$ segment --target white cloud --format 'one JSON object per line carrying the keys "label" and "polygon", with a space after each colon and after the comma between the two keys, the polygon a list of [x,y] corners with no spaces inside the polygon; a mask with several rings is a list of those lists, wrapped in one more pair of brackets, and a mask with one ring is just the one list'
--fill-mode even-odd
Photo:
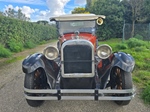
{"label": "white cloud", "polygon": [[48,10],[44,11],[46,10],[42,11],[41,11],[35,16],[37,20],[45,20],[49,21],[50,15],[50,11]]}
{"label": "white cloud", "polygon": [[74,0],[75,4],[81,5],[85,5],[86,4],[86,0]]}
{"label": "white cloud", "polygon": [[67,3],[72,0],[0,0],[1,1],[3,1],[11,3],[11,2],[16,3],[28,4],[41,5],[48,5],[46,6],[50,9],[46,10],[41,10],[36,8],[34,9],[28,6],[19,7],[19,6],[14,7],[11,5],[5,6],[5,10],[8,10],[8,8],[12,8],[16,11],[18,11],[18,9],[21,9],[22,11],[26,16],[27,17],[31,18],[31,21],[45,20],[49,21],[49,18],[53,16],[58,16],[66,13],[68,13],[66,14],[71,13],[72,10],[76,7],[80,6],[84,6],[86,4],[86,0],[74,0],[75,6],[74,4],[68,5],[67,4]]}
{"label": "white cloud", "polygon": [[12,5],[8,5],[7,7],[6,5],[4,11],[8,10],[10,8],[16,10],[14,11],[18,11],[18,9],[21,9],[23,14],[25,14],[26,17],[30,18],[31,17],[31,13],[32,14],[39,11],[39,9],[33,9],[28,6],[18,7],[19,6],[13,7]]}
{"label": "white cloud", "polygon": [[56,16],[60,15],[65,14],[64,9],[65,5],[71,0],[46,0],[47,5],[50,10],[50,14],[49,12],[50,15],[48,16]]}
{"label": "white cloud", "polygon": [[42,10],[37,13],[33,20],[34,21],[42,20],[46,20],[49,21],[49,18],[53,16],[58,16],[64,14],[65,14],[64,8],[66,5],[70,0],[46,0],[47,8],[48,6],[49,10]]}
{"label": "white cloud", "polygon": [[4,10],[3,8],[4,12],[10,8],[10,9],[14,9],[12,5],[8,5],[7,7],[5,4],[5,8]]}
{"label": "white cloud", "polygon": [[45,4],[44,0],[0,0],[1,1],[9,3],[15,3],[28,4],[41,5],[45,5]]}
{"label": "white cloud", "polygon": [[27,16],[25,17],[29,17],[30,19],[30,15],[33,13],[35,13],[35,10],[30,8],[31,7],[25,6],[24,6],[21,8],[22,12],[23,13]]}

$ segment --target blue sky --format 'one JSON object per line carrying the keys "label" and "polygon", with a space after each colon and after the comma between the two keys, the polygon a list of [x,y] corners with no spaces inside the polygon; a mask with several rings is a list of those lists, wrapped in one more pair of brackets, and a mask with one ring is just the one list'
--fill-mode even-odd
{"label": "blue sky", "polygon": [[4,12],[9,9],[7,8],[12,8],[17,11],[20,8],[25,15],[31,19],[31,21],[46,20],[48,20],[50,17],[55,16],[61,15],[63,14],[67,14],[71,13],[72,10],[76,7],[84,7],[86,3],[86,0],[0,0],[0,11]]}

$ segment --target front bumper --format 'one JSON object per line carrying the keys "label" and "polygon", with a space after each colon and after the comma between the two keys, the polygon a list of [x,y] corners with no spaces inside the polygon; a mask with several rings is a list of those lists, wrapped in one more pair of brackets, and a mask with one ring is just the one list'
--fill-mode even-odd
{"label": "front bumper", "polygon": [[[25,98],[31,100],[116,100],[114,101],[130,100],[134,97],[136,93],[135,92],[135,88],[131,89],[120,90],[104,89],[94,89],[96,90],[90,89],[59,89],[61,90],[53,89],[37,89],[39,90],[34,89],[30,89],[24,88],[25,94]],[[33,94],[33,96],[30,95]],[[34,95],[37,94],[39,95]],[[125,94],[127,95],[124,95]]]}

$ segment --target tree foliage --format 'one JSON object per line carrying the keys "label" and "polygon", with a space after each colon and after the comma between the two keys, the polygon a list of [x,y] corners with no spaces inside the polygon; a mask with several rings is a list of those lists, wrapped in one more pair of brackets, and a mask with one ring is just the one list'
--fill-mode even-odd
{"label": "tree foliage", "polygon": [[144,4],[145,0],[123,0],[122,3],[124,6],[125,10],[124,14],[125,20],[126,18],[128,23],[129,21],[132,25],[131,37],[135,36],[134,35],[134,31],[135,27],[134,29],[135,23],[140,22],[146,22],[147,18],[148,17],[144,14],[146,10],[145,11],[145,7]]}
{"label": "tree foliage", "polygon": [[23,14],[21,9],[18,9],[18,11],[13,10],[15,9],[8,8],[8,10],[6,10],[4,14],[5,14],[5,16],[12,18],[13,18],[25,21],[29,21],[31,19],[27,17],[26,18],[25,14]]}
{"label": "tree foliage", "polygon": [[[106,16],[106,20],[104,21],[104,25],[100,26],[99,30],[98,31],[98,36],[101,38],[119,37],[122,37],[122,35],[123,21],[125,21],[125,23],[129,23],[132,24],[132,29],[130,33],[131,34],[130,37],[134,37],[134,28],[136,23],[144,24],[145,23],[150,23],[150,12],[149,14],[150,8],[150,0],[85,0],[87,1],[86,10],[90,12],[90,13],[101,14]],[[101,30],[102,29],[104,30]]]}
{"label": "tree foliage", "polygon": [[98,30],[97,34],[100,40],[101,39],[105,39],[113,37],[122,37],[122,33],[123,21],[123,6],[120,2],[120,0],[97,0],[92,6],[90,9],[90,12],[93,13],[97,14],[98,15],[105,15],[106,17],[105,21],[104,19],[104,24],[98,28]]}
{"label": "tree foliage", "polygon": [[4,16],[4,13],[0,11],[0,16]]}
{"label": "tree foliage", "polygon": [[25,47],[32,47],[31,44],[38,44],[44,40],[45,41],[49,40],[53,38],[57,37],[56,28],[52,25],[45,25],[34,23],[23,21],[6,17],[4,16],[0,16],[0,24],[1,28],[0,33],[0,44],[14,52],[18,52],[22,50]]}
{"label": "tree foliage", "polygon": [[72,12],[72,14],[78,14],[87,13],[88,14],[90,12],[86,11],[86,9],[82,7],[76,7],[78,8],[74,8]]}
{"label": "tree foliage", "polygon": [[144,5],[144,11],[143,15],[147,18],[145,22],[148,23],[150,23],[150,12],[149,14],[150,10],[150,0],[145,0]]}
{"label": "tree foliage", "polygon": [[49,22],[45,20],[40,20],[36,22],[39,24],[47,25]]}

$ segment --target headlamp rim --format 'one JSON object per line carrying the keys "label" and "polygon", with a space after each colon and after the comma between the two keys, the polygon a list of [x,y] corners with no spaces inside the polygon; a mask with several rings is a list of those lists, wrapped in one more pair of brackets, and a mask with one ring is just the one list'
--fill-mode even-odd
{"label": "headlamp rim", "polygon": [[[99,46],[98,46],[96,50],[96,53],[99,58],[103,59],[107,59],[112,53],[112,48],[107,44],[103,44]],[[110,50],[110,54],[107,54],[109,55],[105,57],[101,57],[99,54],[98,56],[98,50],[102,47],[104,47],[105,46]]]}
{"label": "headlamp rim", "polygon": [[[48,59],[50,60],[54,60],[58,57],[59,53],[59,51],[56,47],[49,45],[51,46],[47,46],[43,51],[44,56]],[[48,57],[46,51],[50,48],[51,48],[55,50],[57,54],[54,58],[50,58]]]}

